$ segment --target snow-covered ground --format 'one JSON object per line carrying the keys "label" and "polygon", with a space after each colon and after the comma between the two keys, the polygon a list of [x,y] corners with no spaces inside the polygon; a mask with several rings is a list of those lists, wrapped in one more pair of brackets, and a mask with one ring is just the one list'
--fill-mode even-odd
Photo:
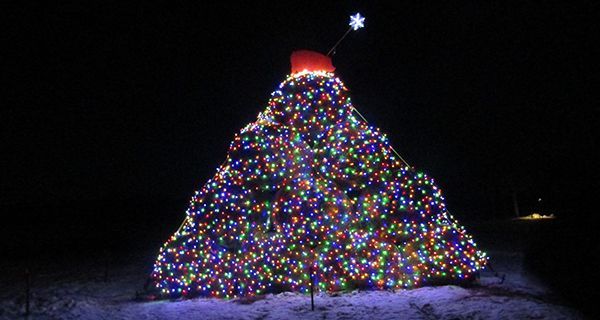
{"label": "snow-covered ground", "polygon": [[[134,299],[136,291],[142,288],[149,267],[147,260],[131,258],[128,262],[114,260],[108,283],[104,281],[102,263],[95,263],[73,265],[47,264],[43,270],[33,270],[30,319],[570,319],[582,317],[578,312],[565,306],[546,288],[524,270],[521,255],[496,252],[490,252],[496,271],[507,276],[503,283],[489,271],[483,274],[479,285],[469,288],[453,286],[426,287],[412,290],[386,291],[359,291],[331,294],[319,293],[315,298],[315,311],[310,310],[310,296],[294,293],[284,293],[262,297],[253,302],[234,300],[230,301],[200,298],[186,300],[141,302]],[[12,266],[0,269],[0,319],[13,319],[24,318],[24,293],[23,266]]]}

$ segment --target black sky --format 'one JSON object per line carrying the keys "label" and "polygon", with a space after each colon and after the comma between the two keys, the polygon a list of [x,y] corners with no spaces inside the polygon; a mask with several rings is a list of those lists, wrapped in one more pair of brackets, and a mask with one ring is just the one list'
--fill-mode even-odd
{"label": "black sky", "polygon": [[224,159],[232,136],[264,108],[271,92],[288,75],[290,51],[305,48],[325,52],[347,28],[348,16],[359,10],[366,18],[366,28],[351,34],[339,48],[333,60],[339,76],[351,90],[354,104],[372,124],[382,129],[409,163],[433,175],[446,193],[450,209],[459,216],[486,217],[511,214],[511,193],[516,190],[525,203],[542,196],[549,210],[564,214],[576,214],[582,203],[591,202],[597,190],[595,151],[598,136],[593,132],[598,121],[594,66],[600,54],[594,45],[599,34],[592,4],[566,2],[562,4],[447,2],[440,6],[408,1],[392,5],[386,2],[274,2],[268,5],[229,3],[207,6],[199,1],[186,5],[166,3],[162,6],[126,5],[116,1],[93,5],[85,3],[44,8],[32,6],[6,10],[2,25],[4,42],[2,101],[0,204],[4,206],[61,204],[71,202],[139,198],[186,199],[206,181]]}

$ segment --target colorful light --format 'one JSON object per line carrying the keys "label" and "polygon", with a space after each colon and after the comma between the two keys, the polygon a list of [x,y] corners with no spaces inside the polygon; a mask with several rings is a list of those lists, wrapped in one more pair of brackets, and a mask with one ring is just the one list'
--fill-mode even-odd
{"label": "colorful light", "polygon": [[[348,91],[342,82],[330,72],[301,72],[290,75],[272,95],[265,110],[259,114],[257,121],[249,124],[236,135],[230,146],[226,160],[214,176],[192,197],[185,221],[180,228],[161,248],[151,276],[158,291],[165,297],[194,296],[198,295],[228,298],[282,291],[309,292],[309,269],[315,270],[319,290],[328,291],[362,288],[390,289],[414,287],[442,281],[460,281],[471,279],[487,262],[486,254],[478,250],[472,239],[447,211],[441,191],[429,176],[403,164],[393,151],[385,135],[354,115]],[[365,20],[356,14],[357,24]]]}

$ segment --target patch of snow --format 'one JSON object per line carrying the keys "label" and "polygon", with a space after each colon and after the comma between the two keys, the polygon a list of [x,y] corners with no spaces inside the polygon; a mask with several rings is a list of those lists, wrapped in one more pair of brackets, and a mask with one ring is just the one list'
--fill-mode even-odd
{"label": "patch of snow", "polygon": [[[136,290],[141,290],[147,273],[140,261],[111,270],[110,281],[104,283],[101,268],[92,266],[56,266],[34,274],[32,286],[31,319],[348,319],[517,319],[575,319],[583,317],[576,311],[561,305],[541,283],[524,272],[521,255],[496,252],[494,267],[497,272],[507,275],[503,283],[489,271],[483,274],[479,285],[468,288],[452,286],[425,287],[411,290],[385,291],[356,291],[332,294],[318,293],[315,297],[315,311],[310,310],[310,295],[288,292],[274,295],[270,294],[251,303],[241,303],[237,300],[224,300],[205,298],[171,301],[166,300],[146,302],[139,302],[134,299]],[[21,268],[13,267],[7,270],[0,270],[3,278],[0,282],[0,319],[23,318],[24,306],[24,285]]]}

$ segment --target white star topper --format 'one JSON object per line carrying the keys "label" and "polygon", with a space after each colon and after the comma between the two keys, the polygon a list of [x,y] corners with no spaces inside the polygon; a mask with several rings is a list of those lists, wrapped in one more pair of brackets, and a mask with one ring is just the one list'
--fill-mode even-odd
{"label": "white star topper", "polygon": [[350,22],[349,24],[350,26],[344,34],[335,44],[329,51],[326,56],[330,56],[335,53],[335,49],[352,30],[357,30],[364,27],[364,25],[365,17],[361,16],[359,12],[354,15],[350,15]]}
{"label": "white star topper", "polygon": [[357,30],[364,27],[364,25],[365,17],[363,17],[359,14],[361,13],[356,13],[354,16],[350,16],[350,22],[349,24],[353,30]]}

